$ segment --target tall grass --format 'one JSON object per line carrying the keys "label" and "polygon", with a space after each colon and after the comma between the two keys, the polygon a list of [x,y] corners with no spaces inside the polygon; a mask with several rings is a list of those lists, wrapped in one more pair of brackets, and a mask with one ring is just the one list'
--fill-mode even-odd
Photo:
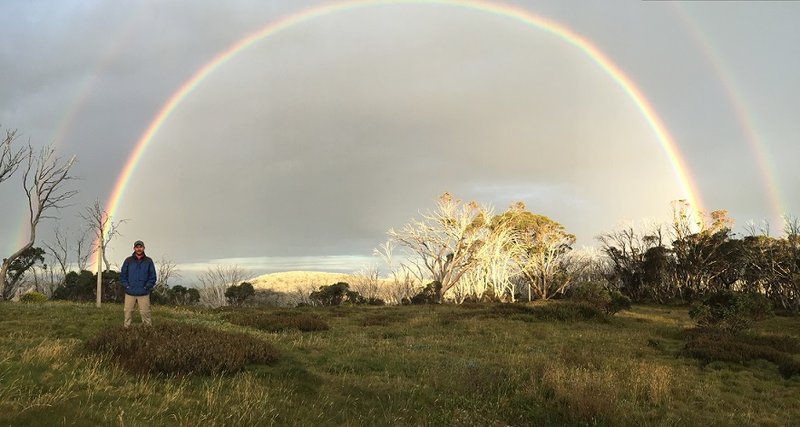
{"label": "tall grass", "polygon": [[[498,309],[494,306],[364,307],[333,309],[305,309],[298,312],[324,320],[329,329],[304,331],[296,328],[259,328],[237,325],[237,311],[154,309],[155,328],[167,330],[172,321],[227,333],[243,334],[275,346],[281,358],[271,365],[249,364],[237,372],[206,374],[157,375],[128,372],[110,356],[85,351],[85,343],[122,323],[122,306],[55,303],[36,305],[1,303],[0,308],[0,419],[2,425],[591,425],[789,425],[799,419],[800,376],[783,377],[774,363],[759,359],[747,363],[705,362],[681,356],[687,342],[684,329],[692,324],[684,309],[638,306],[611,319],[580,315],[562,320],[549,309]],[[797,318],[772,319],[752,333],[767,336],[775,330],[798,338]],[[288,315],[285,310],[248,310],[247,316],[259,315],[271,321]],[[793,345],[781,347],[797,360]],[[767,339],[769,343],[794,341]]]}

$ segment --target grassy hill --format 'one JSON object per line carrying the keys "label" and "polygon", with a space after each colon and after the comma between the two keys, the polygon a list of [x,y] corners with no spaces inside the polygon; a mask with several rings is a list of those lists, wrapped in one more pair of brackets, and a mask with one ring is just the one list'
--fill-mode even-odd
{"label": "grassy hill", "polygon": [[289,271],[266,274],[247,280],[257,289],[268,289],[278,292],[289,293],[297,290],[310,288],[317,289],[321,286],[330,285],[339,282],[354,283],[355,276],[350,274],[324,272],[302,271]]}
{"label": "grassy hill", "polygon": [[[242,333],[270,344],[279,354],[276,364],[250,365],[233,375],[153,375],[129,372],[108,356],[87,351],[86,341],[122,323],[122,306],[66,303],[20,304],[1,302],[0,307],[0,425],[565,425],[791,425],[800,420],[800,374],[785,378],[773,363],[762,360],[739,363],[703,363],[684,356],[685,328],[692,326],[685,308],[637,306],[610,319],[559,321],[536,316],[524,305],[409,306],[282,309],[259,308],[212,310],[154,306],[154,327],[177,324],[210,329],[218,333]],[[328,329],[305,332],[290,327],[270,332],[242,325],[241,319],[287,319],[298,314],[324,323]],[[790,341],[800,339],[800,317],[777,317],[758,323],[753,333]],[[145,349],[163,359],[164,347]],[[797,347],[790,357],[798,360]]]}

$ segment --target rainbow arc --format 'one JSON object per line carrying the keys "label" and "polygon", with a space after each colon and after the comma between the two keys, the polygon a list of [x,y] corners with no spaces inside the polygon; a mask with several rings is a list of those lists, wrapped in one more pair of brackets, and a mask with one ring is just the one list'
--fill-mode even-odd
{"label": "rainbow arc", "polygon": [[560,23],[536,15],[519,7],[474,0],[444,0],[406,1],[400,0],[388,1],[374,0],[370,1],[342,1],[312,8],[281,18],[238,40],[199,69],[168,98],[138,140],[116,181],[106,205],[110,215],[114,216],[119,208],[128,185],[144,153],[160,129],[174,111],[207,77],[224,66],[227,62],[253,45],[277,33],[320,18],[350,10],[391,5],[418,4],[447,6],[468,9],[501,17],[524,24],[552,35],[583,52],[607,74],[624,92],[636,106],[656,136],[671,165],[675,178],[684,192],[684,196],[696,214],[702,211],[699,193],[672,137],[650,103],[630,77],[626,74],[598,48],[588,40]]}

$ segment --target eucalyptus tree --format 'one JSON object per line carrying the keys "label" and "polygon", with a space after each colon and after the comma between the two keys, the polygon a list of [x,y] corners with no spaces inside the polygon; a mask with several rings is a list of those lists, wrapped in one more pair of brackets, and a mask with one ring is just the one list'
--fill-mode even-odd
{"label": "eucalyptus tree", "polygon": [[512,238],[515,246],[513,257],[521,274],[526,278],[528,299],[536,298],[548,299],[564,291],[572,282],[572,275],[568,267],[569,259],[569,254],[576,239],[575,235],[568,233],[563,225],[546,216],[533,213],[525,209],[525,205],[519,202],[501,215],[493,219],[493,227],[497,228],[504,227],[512,230]]}
{"label": "eucalyptus tree", "polygon": [[656,227],[648,232],[641,231],[636,227],[630,225],[625,227],[602,234],[597,237],[603,251],[610,261],[612,273],[609,278],[615,287],[635,301],[641,301],[651,294],[647,286],[661,274],[660,263],[667,254],[663,249],[663,244],[657,236],[661,236],[660,227]]}
{"label": "eucalyptus tree", "polygon": [[28,201],[28,224],[29,237],[27,242],[21,247],[3,260],[0,270],[0,295],[7,297],[13,289],[6,289],[6,279],[9,268],[17,259],[33,247],[36,240],[36,231],[41,220],[45,218],[51,218],[48,213],[63,207],[70,198],[77,194],[77,190],[69,190],[65,188],[68,183],[76,178],[69,173],[76,161],[75,155],[66,160],[56,155],[54,147],[50,146],[42,148],[35,154],[30,143],[22,156],[28,161],[24,163],[22,185]]}
{"label": "eucalyptus tree", "polygon": [[675,261],[675,270],[677,285],[684,288],[688,291],[687,298],[692,299],[723,287],[722,280],[735,266],[727,260],[733,247],[730,243],[732,236],[731,228],[734,223],[725,210],[717,210],[710,213],[711,222],[702,217],[698,223],[699,231],[689,234],[678,232],[682,225],[673,223],[674,239],[672,245]]}
{"label": "eucalyptus tree", "polygon": [[492,216],[492,209],[473,202],[464,203],[454,198],[448,193],[443,193],[439,198],[435,209],[421,213],[421,218],[412,220],[399,229],[390,229],[387,233],[391,242],[404,249],[406,258],[413,267],[408,270],[418,272],[420,283],[427,280],[441,284],[441,290],[437,298],[439,302],[457,284],[462,276],[477,265],[480,259],[479,253],[485,244],[489,232],[488,223]]}

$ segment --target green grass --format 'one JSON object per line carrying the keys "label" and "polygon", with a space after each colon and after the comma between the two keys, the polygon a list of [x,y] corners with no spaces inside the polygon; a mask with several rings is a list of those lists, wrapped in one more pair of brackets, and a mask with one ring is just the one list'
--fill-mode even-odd
{"label": "green grass", "polygon": [[[154,327],[175,322],[226,332],[243,333],[273,345],[281,356],[273,365],[249,365],[234,374],[160,376],[131,373],[108,355],[86,351],[85,342],[122,323],[122,306],[65,303],[19,304],[0,302],[0,425],[498,425],[790,425],[800,418],[800,375],[783,378],[776,364],[759,358],[741,363],[697,360],[683,356],[687,329],[693,325],[685,308],[637,306],[610,319],[572,317],[565,321],[551,315],[553,308],[499,308],[491,305],[447,306],[305,308],[297,312],[323,320],[330,329],[304,332],[292,327],[273,332],[234,323],[235,311],[154,307]],[[757,324],[751,335],[800,337],[800,317],[776,317]],[[264,309],[264,316],[287,316],[286,309]],[[800,359],[793,348],[787,349],[795,361]]]}

